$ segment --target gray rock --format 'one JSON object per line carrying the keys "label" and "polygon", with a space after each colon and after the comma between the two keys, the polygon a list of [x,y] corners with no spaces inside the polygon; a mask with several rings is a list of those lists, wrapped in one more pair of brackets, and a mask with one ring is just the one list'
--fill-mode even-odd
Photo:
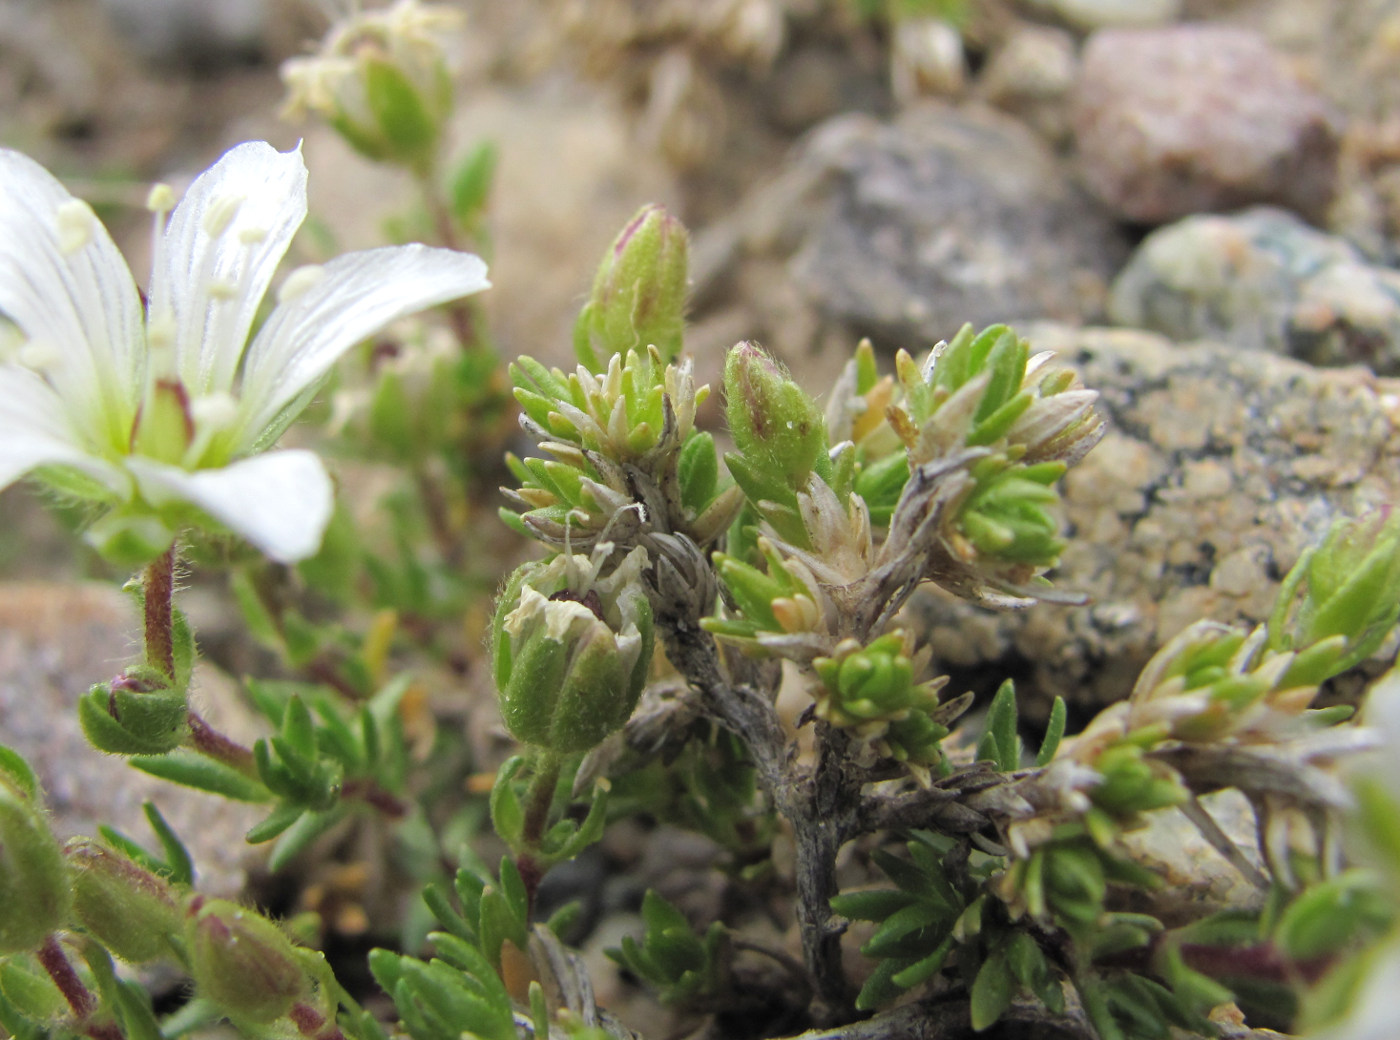
{"label": "gray rock", "polygon": [[1400,272],[1370,264],[1345,240],[1315,230],[1287,211],[1260,207],[1233,216],[1192,216],[1149,235],[1114,282],[1109,312],[1114,323],[1148,329],[1178,340],[1217,339],[1244,349],[1267,349],[1320,365],[1366,364],[1385,375],[1400,372]]}
{"label": "gray rock", "polygon": [[1109,219],[1069,182],[1046,146],[1020,124],[995,112],[928,105],[910,108],[889,124],[862,116],[841,116],[822,125],[807,141],[788,170],[775,182],[753,194],[730,222],[704,235],[696,250],[695,278],[701,307],[720,281],[732,287],[758,325],[747,332],[792,357],[804,353],[826,325],[848,346],[853,334],[870,334],[885,346],[919,346],[953,334],[964,321],[982,323],[1035,316],[1078,321],[1102,312],[1109,277],[1126,253],[1126,243]]}
{"label": "gray rock", "polygon": [[1050,141],[1058,143],[1068,139],[1071,132],[1068,101],[1078,73],[1077,49],[1074,38],[1068,31],[1045,26],[1024,25],[1016,28],[992,55],[982,73],[978,85],[981,96],[990,103],[1022,120]]}
{"label": "gray rock", "polygon": [[[112,678],[129,659],[139,621],[129,599],[114,586],[8,582],[0,585],[0,741],[23,754],[37,773],[44,789],[54,831],[64,838],[77,834],[95,835],[97,824],[108,824],[150,848],[159,848],[141,811],[144,800],[154,801],[189,849],[196,865],[201,892],[234,897],[243,887],[245,864],[257,857],[242,835],[264,814],[259,808],[179,787],[133,770],[123,759],[95,751],[82,735],[75,702],[93,683]],[[201,711],[222,729],[244,740],[246,719],[230,724],[232,684],[209,669],[202,669],[195,688]]]}
{"label": "gray rock", "polygon": [[1400,397],[1394,384],[1376,380],[1362,369],[1322,370],[1271,354],[1213,344],[1179,345],[1145,332],[1043,325],[1021,328],[1037,348],[1058,350],[1101,395],[1100,408],[1109,420],[1109,435],[1065,478],[1065,515],[1071,539],[1054,583],[1092,596],[1084,608],[1041,604],[1017,613],[991,613],[937,593],[915,600],[919,630],[931,639],[937,663],[954,674],[953,691],[1014,675],[1029,707],[1044,711],[1057,693],[1079,709],[1081,722],[1095,709],[1126,696],[1143,664],[1166,640],[1200,617],[1253,624],[1267,616],[1279,581],[1306,547],[1317,542],[1332,520],[1400,500]]}
{"label": "gray rock", "polygon": [[241,0],[233,4],[221,0],[101,0],[113,23],[135,49],[149,59],[168,64],[199,64],[233,58],[256,52],[268,29],[268,12],[265,0]]}
{"label": "gray rock", "polygon": [[1334,192],[1339,136],[1325,101],[1295,76],[1286,62],[1257,34],[1241,29],[1196,24],[1145,30],[1114,29],[1095,33],[1086,44],[1074,105],[1075,133],[1086,180],[1097,195],[1128,220],[1157,224],[1196,212],[1229,209],[1258,202],[1277,203],[1310,216],[1322,216]]}

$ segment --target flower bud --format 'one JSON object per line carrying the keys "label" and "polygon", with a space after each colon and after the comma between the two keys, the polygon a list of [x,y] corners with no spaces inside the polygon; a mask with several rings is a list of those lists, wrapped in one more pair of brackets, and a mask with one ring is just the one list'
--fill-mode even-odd
{"label": "flower bud", "polygon": [[323,117],[354,148],[371,160],[391,162],[422,170],[430,166],[452,107],[451,80],[438,34],[459,24],[460,13],[442,5],[422,6],[414,0],[400,0],[391,9],[359,13],[336,26],[323,43],[319,54],[285,62],[281,74],[290,91],[285,113],[294,116],[309,111]]}
{"label": "flower bud", "polygon": [[195,898],[189,904],[185,928],[191,971],[200,995],[217,1005],[233,1019],[255,1023],[269,1023],[285,1014],[305,989],[305,977],[292,943],[276,924],[252,910],[227,900]]}
{"label": "flower bud", "polygon": [[814,400],[792,380],[784,366],[755,344],[744,342],[732,349],[726,359],[724,381],[729,429],[739,452],[754,469],[769,477],[774,484],[797,490],[804,488],[810,473],[825,459],[826,439],[824,419]]}
{"label": "flower bud", "polygon": [[96,748],[107,753],[128,755],[145,754],[164,754],[179,746],[188,734],[188,707],[185,692],[171,688],[168,681],[152,669],[135,668],[112,682],[96,684],[79,703],[79,714],[85,735]]}
{"label": "flower bud", "polygon": [[71,873],[75,915],[83,927],[118,957],[130,963],[141,963],[171,954],[171,938],[180,934],[183,924],[175,893],[169,883],[118,852],[92,839],[79,837],[70,840],[62,849]]}
{"label": "flower bud", "polygon": [[582,556],[562,554],[542,563],[525,564],[512,578],[498,606],[494,626],[495,673],[500,707],[507,729],[519,740],[560,754],[591,749],[626,723],[637,703],[650,665],[653,645],[652,614],[640,580],[646,553],[637,548],[606,578],[597,578],[597,565]]}
{"label": "flower bud", "polygon": [[0,776],[0,956],[29,952],[40,946],[49,934],[66,923],[70,914],[72,901],[68,876],[59,845],[49,828],[36,801],[11,780],[9,774]]}
{"label": "flower bud", "polygon": [[653,204],[641,208],[615,240],[600,265],[589,300],[581,312],[575,327],[575,348],[580,361],[593,372],[600,372],[611,355],[656,346],[664,362],[670,362],[681,350],[684,323],[683,315],[688,284],[688,234],[684,226],[662,206]]}

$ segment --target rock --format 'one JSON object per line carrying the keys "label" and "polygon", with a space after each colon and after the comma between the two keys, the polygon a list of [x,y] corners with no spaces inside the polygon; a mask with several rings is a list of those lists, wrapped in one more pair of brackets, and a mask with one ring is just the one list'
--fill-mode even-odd
{"label": "rock", "polygon": [[1069,546],[1053,579],[1058,587],[1084,591],[1093,598],[1087,607],[1035,606],[1021,613],[991,613],[936,592],[916,598],[917,630],[930,638],[936,664],[954,675],[950,691],[992,685],[1011,674],[1031,711],[1046,711],[1054,695],[1064,696],[1081,723],[1097,708],[1126,696],[1143,664],[1166,640],[1200,617],[1252,625],[1267,616],[1279,581],[1306,547],[1317,542],[1333,519],[1400,501],[1400,389],[1359,369],[1321,370],[1276,355],[1215,344],[1179,345],[1157,335],[1129,330],[1075,329],[1048,325],[1021,328],[1037,349],[1056,349],[1101,396],[1099,404],[1110,428],[1103,442],[1069,473],[1063,485]]}
{"label": "rock", "polygon": [[1164,29],[1102,30],[1088,40],[1073,105],[1075,134],[1086,180],[1095,193],[1127,220],[1155,224],[1200,211],[1230,209],[1257,202],[1272,202],[1314,217],[1321,216],[1333,195],[1339,136],[1325,101],[1296,78],[1285,61],[1261,37],[1246,30],[1204,25],[1184,25]]}
{"label": "rock", "polygon": [[1217,339],[1243,349],[1275,351],[1319,365],[1365,364],[1384,374],[1400,373],[1400,272],[1367,263],[1357,249],[1342,239],[1315,230],[1288,212],[1262,206],[1233,216],[1193,216],[1152,233],[1137,250],[1113,285],[1109,314],[1115,323],[1153,330],[1176,340]]}
{"label": "rock", "polygon": [[1077,75],[1076,41],[1068,31],[1044,26],[1024,25],[1013,31],[992,55],[982,73],[978,86],[982,97],[993,105],[1022,120],[1050,141],[1058,143],[1068,139],[1070,132],[1068,100]]}
{"label": "rock", "polygon": [[953,334],[962,324],[1047,316],[1075,322],[1101,313],[1108,279],[1127,250],[1119,231],[1064,175],[1046,146],[1013,119],[985,110],[958,110],[932,104],[912,107],[887,124],[865,116],[842,116],[825,123],[809,137],[789,168],[775,181],[753,193],[730,220],[700,237],[694,254],[699,318],[710,298],[729,287],[753,320],[748,334],[793,357],[805,354],[826,326],[846,351],[857,335],[870,334],[884,347],[929,345]]}
{"label": "rock", "polygon": [[[96,835],[97,824],[108,824],[147,847],[158,848],[142,810],[143,801],[153,800],[192,854],[200,890],[211,895],[235,897],[243,887],[245,863],[257,857],[242,835],[265,813],[260,807],[230,801],[155,779],[128,766],[122,758],[101,754],[86,741],[78,721],[76,701],[94,683],[111,678],[129,658],[139,621],[129,598],[113,586],[10,582],[0,585],[0,717],[3,721],[3,742],[23,754],[41,779],[55,832],[64,838],[77,834]],[[200,668],[195,698],[205,716],[227,731],[233,685],[210,669]]]}
{"label": "rock", "polygon": [[954,97],[962,93],[967,79],[967,63],[962,39],[958,29],[948,21],[933,17],[900,19],[893,27],[891,43],[891,82],[893,95],[900,104],[909,104],[924,96],[941,97]]}
{"label": "rock", "polygon": [[220,0],[102,0],[102,4],[116,27],[133,47],[146,57],[165,64],[198,65],[240,58],[257,52],[268,29],[268,12],[265,0],[245,0],[239,3],[227,3]]}
{"label": "rock", "polygon": [[1182,14],[1182,0],[1035,0],[1034,6],[1058,17],[1076,28],[1087,31],[1111,27],[1138,27],[1162,25],[1176,21]]}

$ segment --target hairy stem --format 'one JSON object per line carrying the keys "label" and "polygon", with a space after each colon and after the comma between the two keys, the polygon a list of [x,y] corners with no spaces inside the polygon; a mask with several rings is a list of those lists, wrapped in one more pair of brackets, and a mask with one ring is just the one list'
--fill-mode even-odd
{"label": "hairy stem", "polygon": [[86,1019],[96,1007],[96,1000],[79,977],[60,945],[56,936],[50,935],[36,953],[36,957],[62,994],[79,1020]]}
{"label": "hairy stem", "polygon": [[197,752],[222,763],[251,778],[260,780],[254,756],[251,750],[212,728],[198,713],[191,709],[188,715],[189,734],[188,742],[190,747]]}
{"label": "hairy stem", "polygon": [[146,662],[148,666],[156,669],[173,682],[175,676],[172,602],[174,583],[175,546],[173,545],[147,567],[144,576],[144,638]]}

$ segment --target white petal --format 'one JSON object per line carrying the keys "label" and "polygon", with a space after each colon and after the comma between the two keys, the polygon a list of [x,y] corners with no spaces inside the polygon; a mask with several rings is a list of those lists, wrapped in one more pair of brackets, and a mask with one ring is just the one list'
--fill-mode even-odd
{"label": "white petal", "polygon": [[14,365],[0,365],[0,490],[37,467],[49,465],[70,466],[104,484],[119,497],[126,497],[130,483],[119,468],[85,451],[69,425],[63,403],[49,385],[32,372]]}
{"label": "white petal", "polygon": [[232,149],[194,181],[182,201],[171,214],[149,286],[149,312],[153,329],[172,321],[179,377],[194,396],[230,389],[258,309],[279,263],[306,214],[306,168],[298,149],[281,154],[265,142],[247,142]]}
{"label": "white petal", "polygon": [[319,278],[284,299],[259,332],[249,351],[243,374],[244,450],[264,445],[291,417],[281,414],[306,391],[312,389],[346,351],[400,317],[489,288],[485,263],[474,255],[415,244],[347,254],[324,265]]}
{"label": "white petal", "polygon": [[[0,149],[0,311],[9,316],[41,353],[54,358],[45,373],[68,404],[76,430],[93,444],[110,442],[130,429],[143,379],[144,341],[140,301],[130,271],[104,227],[93,216],[87,233],[74,240],[72,220],[83,207],[44,167],[18,152]],[[60,239],[60,223],[67,234]]]}
{"label": "white petal", "polygon": [[289,563],[312,556],[318,549],[333,510],[332,483],[317,455],[301,449],[274,452],[235,462],[228,467],[190,472],[135,455],[127,463],[147,501],[157,507],[179,501],[193,504],[279,562]]}

